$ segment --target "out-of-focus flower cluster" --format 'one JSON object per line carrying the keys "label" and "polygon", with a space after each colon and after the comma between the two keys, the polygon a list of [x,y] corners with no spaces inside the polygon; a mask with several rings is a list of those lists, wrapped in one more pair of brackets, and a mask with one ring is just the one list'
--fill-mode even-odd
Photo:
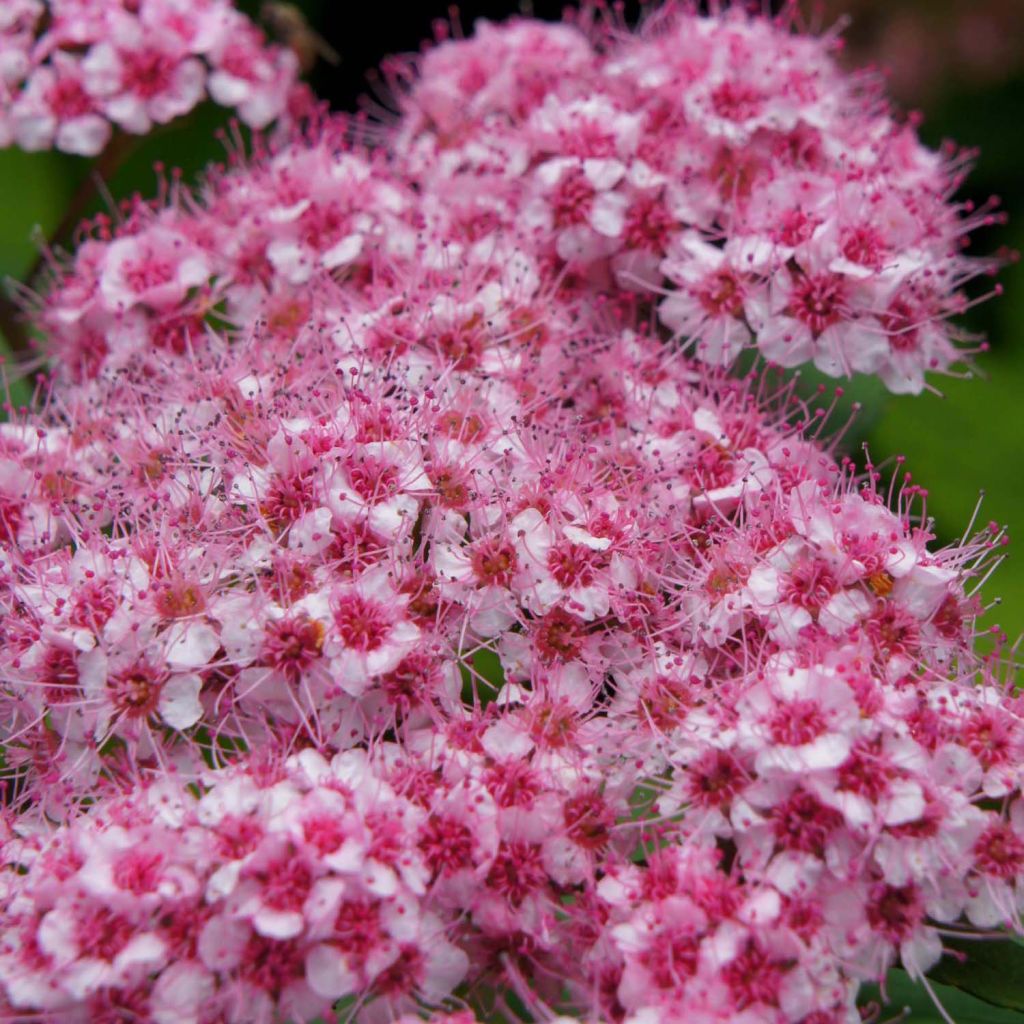
{"label": "out-of-focus flower cluster", "polygon": [[235,109],[244,123],[261,129],[284,113],[295,90],[298,70],[295,55],[283,47],[268,44],[262,32],[226,0],[5,0],[0,18],[0,146],[15,144],[26,150],[56,149],[82,155],[95,155],[105,148],[114,129],[141,135],[194,109],[207,95],[220,105]]}
{"label": "out-of-focus flower cluster", "polygon": [[[380,149],[352,142],[347,122],[329,120],[212,173],[196,196],[176,190],[92,231],[33,312],[54,360],[53,380],[32,412],[0,427],[0,695],[8,803],[0,896],[0,1006],[44,1020],[210,1024],[317,1020],[333,1009],[368,1023],[433,1012],[453,1023],[517,1012],[615,1022],[855,1022],[857,990],[898,962],[918,978],[941,958],[943,934],[1018,926],[1024,874],[1021,706],[995,664],[976,655],[976,588],[1004,541],[997,527],[938,550],[928,529],[924,492],[904,478],[890,491],[837,456],[829,403],[806,405],[776,372],[730,373],[725,364],[753,338],[773,337],[804,360],[832,350],[899,383],[922,378],[932,338],[953,358],[939,317],[916,324],[900,364],[883,319],[851,296],[940,295],[943,315],[972,266],[951,250],[967,223],[946,200],[952,172],[832,68],[826,43],[739,13],[707,18],[673,8],[634,36],[606,23],[481,25],[476,36],[428,52]],[[843,248],[848,231],[877,232],[878,266]],[[718,177],[716,160],[759,154],[751,179]],[[687,312],[712,282],[722,300],[712,322]],[[800,318],[830,293],[843,296],[819,330]],[[721,98],[761,89],[748,117]],[[770,231],[804,217],[789,246]],[[799,163],[797,137],[821,160]]]}

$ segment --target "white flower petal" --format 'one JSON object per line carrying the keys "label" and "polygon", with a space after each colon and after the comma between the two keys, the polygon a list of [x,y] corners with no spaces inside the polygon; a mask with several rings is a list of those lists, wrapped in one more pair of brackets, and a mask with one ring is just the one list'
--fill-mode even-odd
{"label": "white flower petal", "polygon": [[165,723],[178,730],[189,728],[201,719],[203,711],[199,696],[202,686],[202,678],[196,674],[173,675],[162,687],[159,704],[160,715]]}

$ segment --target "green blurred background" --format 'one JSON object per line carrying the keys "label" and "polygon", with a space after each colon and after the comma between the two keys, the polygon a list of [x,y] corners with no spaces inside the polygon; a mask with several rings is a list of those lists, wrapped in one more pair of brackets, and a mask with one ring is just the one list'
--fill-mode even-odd
{"label": "green blurred background", "polygon": [[[874,63],[888,70],[890,89],[901,109],[922,111],[924,138],[933,146],[949,138],[980,153],[963,195],[978,202],[998,194],[1009,217],[1008,224],[983,231],[972,243],[978,253],[1024,247],[1024,143],[1021,139],[1024,81],[1024,0],[808,0],[807,16],[812,25],[827,26],[849,13],[848,58],[852,66]],[[971,380],[935,380],[944,396],[890,397],[870,380],[857,380],[849,391],[865,408],[848,440],[853,451],[866,441],[876,464],[902,453],[916,481],[929,487],[929,507],[941,542],[959,538],[984,488],[981,523],[994,520],[1024,534],[1024,270],[1012,264],[999,276],[1006,295],[971,310],[963,326],[988,337],[992,350],[978,359],[979,376]],[[342,57],[339,65],[318,64],[311,77],[315,90],[337,108],[353,108],[366,86],[366,73],[388,52],[414,49],[448,9],[442,0],[419,3],[415,13],[388,2],[358,12],[341,0],[300,0],[308,21]],[[37,258],[36,238],[52,235],[91,163],[73,156],[2,151],[0,155],[0,275],[22,281]],[[115,198],[156,190],[155,161],[181,169],[186,180],[194,180],[203,165],[224,155],[216,133],[228,120],[222,111],[208,106],[140,141],[108,185]],[[1011,555],[984,590],[986,600],[1002,597],[1002,606],[985,617],[985,626],[999,622],[1012,639],[1024,631],[1024,556],[1015,556]],[[462,4],[461,21],[468,28],[476,16],[503,17],[521,8],[517,0]],[[537,1],[529,6],[541,16],[555,16],[562,3]],[[25,401],[27,388],[16,387],[15,400]],[[242,4],[258,15],[259,2]]]}

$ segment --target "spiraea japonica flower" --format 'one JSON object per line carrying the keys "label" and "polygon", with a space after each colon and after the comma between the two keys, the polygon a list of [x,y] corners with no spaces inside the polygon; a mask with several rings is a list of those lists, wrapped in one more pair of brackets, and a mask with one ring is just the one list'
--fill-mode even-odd
{"label": "spiraea japonica flower", "polygon": [[[962,175],[962,158],[928,151],[889,111],[873,80],[841,73],[833,59],[834,39],[794,35],[735,9],[707,19],[680,13],[671,9],[654,13],[640,36],[591,31],[593,51],[581,50],[582,34],[560,26],[513,25],[501,36],[488,24],[471,40],[443,44],[425,57],[402,105],[404,116],[393,131],[395,149],[417,181],[463,194],[504,227],[535,233],[540,250],[656,300],[661,323],[699,359],[726,366],[749,344],[781,367],[811,362],[830,377],[876,372],[893,392],[920,392],[926,373],[946,371],[957,359],[957,332],[946,320],[965,305],[962,285],[994,264],[962,255],[960,238],[992,217],[990,209],[974,213],[948,202]],[[553,54],[573,71],[556,77],[534,70]]]}
{"label": "spiraea japonica flower", "polygon": [[[516,19],[392,67],[402,114],[383,129],[324,115],[211,171],[194,194],[173,185],[160,203],[134,202],[116,224],[95,221],[30,310],[53,364],[40,402],[0,427],[0,700],[7,800],[0,881],[0,1010],[15,1019],[213,1024],[313,1020],[484,1020],[514,1003],[542,1021],[814,1023],[859,1021],[858,990],[898,964],[919,980],[941,960],[945,935],[1019,929],[1024,863],[1021,705],[996,658],[978,653],[978,588],[1006,539],[995,525],[939,548],[918,485],[859,469],[841,453],[829,397],[807,402],[778,368],[811,361],[831,375],[877,372],[892,390],[916,390],[957,356],[946,317],[962,306],[961,285],[989,265],[963,257],[956,243],[977,220],[948,201],[958,166],[930,152],[882,106],[870,83],[839,72],[825,40],[734,9],[710,17],[667,6],[633,34],[588,12],[557,26]],[[206,71],[211,95],[246,112],[268,110],[245,32],[225,32],[220,3],[142,5],[88,57],[106,118],[158,122]],[[168,96],[126,96],[122,73],[139,55],[138,19],[179,13],[160,42],[188,54],[167,78]],[[68,36],[90,47],[100,14],[68,3]],[[774,365],[737,373],[732,361],[752,345]],[[31,33],[36,4],[8,32]]]}
{"label": "spiraea japonica flower", "polygon": [[190,111],[207,95],[223,106],[234,108],[245,124],[262,129],[286,112],[297,89],[297,57],[286,48],[269,44],[261,32],[225,0],[130,0],[96,3],[89,0],[14,0],[0,16],[0,98],[0,141],[30,150],[56,149],[89,157],[103,150],[116,130],[141,135]]}

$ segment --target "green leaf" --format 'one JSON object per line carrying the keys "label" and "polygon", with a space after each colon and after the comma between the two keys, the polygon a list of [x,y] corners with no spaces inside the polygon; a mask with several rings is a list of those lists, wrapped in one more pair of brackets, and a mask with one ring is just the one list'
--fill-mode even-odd
{"label": "green leaf", "polygon": [[473,668],[478,677],[485,681],[493,690],[499,691],[505,682],[504,671],[499,656],[495,652],[488,649],[480,649],[473,656]]}
{"label": "green leaf", "polygon": [[[857,1003],[863,1008],[872,1003],[881,1004],[887,1008],[880,1018],[884,1020],[895,1012],[905,1010],[909,1013],[904,1024],[947,1024],[947,1019],[943,1017],[925,986],[913,980],[902,969],[892,969],[886,979],[884,999],[878,985],[865,985],[861,990]],[[948,1017],[958,1024],[1024,1024],[1024,1015],[1011,1009],[994,1007],[986,998],[980,999],[950,985],[940,983],[934,971],[929,978],[929,984]]]}
{"label": "green leaf", "polygon": [[504,672],[499,656],[494,652],[486,648],[480,648],[474,652],[470,658],[461,662],[460,669],[462,680],[462,699],[467,704],[485,706],[493,701],[497,696],[505,682]]}
{"label": "green leaf", "polygon": [[[1024,267],[1019,264],[1001,275],[1007,295],[983,309],[994,319],[994,333],[1003,344],[977,360],[981,378],[969,380],[933,378],[944,395],[894,396],[871,432],[871,455],[878,464],[891,455],[904,454],[915,481],[928,488],[928,513],[936,518],[937,546],[957,539],[970,519],[981,490],[985,493],[977,528],[992,520],[1007,526],[1013,539],[1024,533],[1024,475],[1014,469],[1019,465],[1022,440],[1021,397],[1024,391]],[[1024,631],[1024,561],[1010,548],[1010,556],[981,591],[984,601],[1001,598],[1002,606],[981,619],[982,628],[1001,625],[1012,641]],[[1016,247],[1024,246],[1024,231],[1019,228],[1008,240]]]}
{"label": "green leaf", "polygon": [[995,1006],[1024,1011],[1024,946],[1014,941],[955,940],[946,938],[943,943],[954,954],[945,956],[929,975],[935,980],[962,990]]}

